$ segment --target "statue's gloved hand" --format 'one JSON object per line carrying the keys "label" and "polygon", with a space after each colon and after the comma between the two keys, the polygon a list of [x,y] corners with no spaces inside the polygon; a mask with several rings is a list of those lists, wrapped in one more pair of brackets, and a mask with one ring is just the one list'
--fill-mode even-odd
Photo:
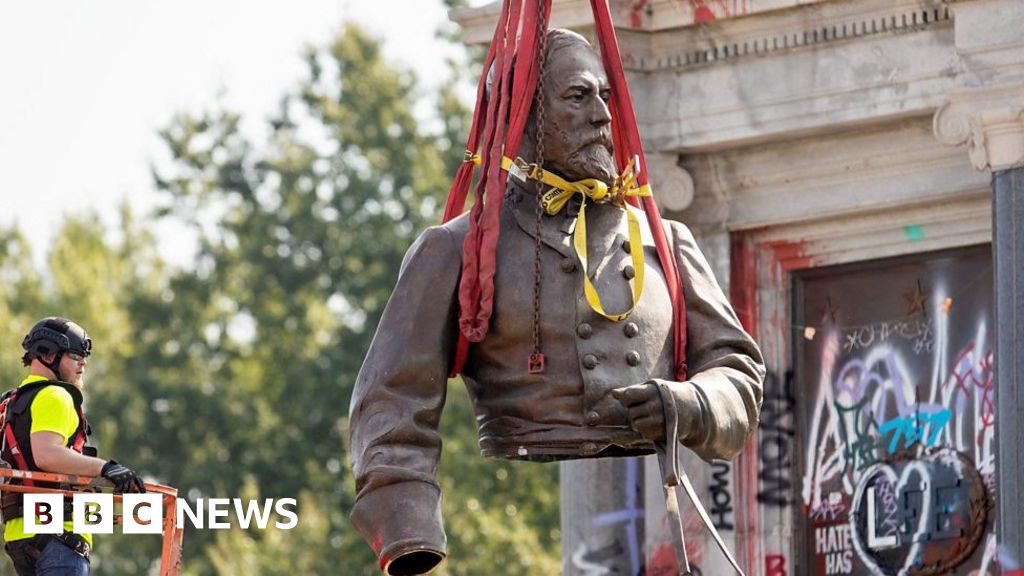
{"label": "statue's gloved hand", "polygon": [[695,387],[692,383],[656,379],[643,383],[629,386],[611,391],[611,395],[626,408],[632,428],[648,440],[655,442],[665,441],[668,434],[666,411],[674,411],[675,415],[676,436],[679,441],[688,446],[702,437],[703,408]]}
{"label": "statue's gloved hand", "polygon": [[611,395],[627,409],[632,428],[646,439],[655,442],[664,441],[666,434],[664,404],[656,383],[648,382],[610,391]]}

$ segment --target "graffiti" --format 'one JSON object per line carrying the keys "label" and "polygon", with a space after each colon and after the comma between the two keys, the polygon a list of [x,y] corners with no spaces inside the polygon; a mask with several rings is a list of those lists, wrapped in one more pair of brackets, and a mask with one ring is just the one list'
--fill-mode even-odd
{"label": "graffiti", "polygon": [[614,573],[609,566],[609,561],[622,555],[624,551],[619,541],[615,541],[597,550],[589,550],[585,544],[581,543],[572,555],[571,560],[573,567],[579,570],[580,576],[606,576]]}
{"label": "graffiti", "polygon": [[731,465],[727,462],[714,462],[712,466],[712,482],[709,488],[711,495],[711,504],[710,513],[714,526],[720,530],[735,530],[730,516],[733,514],[732,497],[729,487],[729,476],[731,472]]}
{"label": "graffiti", "polygon": [[628,552],[628,562],[632,575],[640,572],[641,559],[640,548],[640,537],[636,523],[645,517],[644,509],[638,500],[639,480],[639,462],[637,458],[627,458],[623,460],[625,468],[625,507],[619,510],[601,514],[593,518],[592,524],[597,527],[624,523],[627,546],[623,552]]}
{"label": "graffiti", "polygon": [[[991,298],[985,250],[920,264],[904,262],[852,274],[837,270],[832,276],[806,280],[802,309],[809,319],[831,299],[842,303],[846,313],[832,322],[820,323],[812,337],[796,338],[797,383],[792,384],[798,398],[799,448],[799,498],[804,515],[795,515],[802,553],[800,571],[810,574],[868,574],[923,576],[930,574],[985,576],[999,569],[990,510],[991,495],[996,494],[995,458],[996,396],[991,318]],[[907,286],[920,286],[912,297],[905,297]]]}
{"label": "graffiti", "polygon": [[839,492],[834,492],[827,501],[824,502],[819,506],[810,509],[809,514],[809,519],[813,522],[831,523],[841,519],[846,510],[846,507]]}
{"label": "graffiti", "polygon": [[[678,576],[679,572],[675,549],[674,545],[669,543],[661,546],[651,555],[643,572],[643,576]],[[690,572],[691,576],[702,576],[702,570],[690,560]]]}
{"label": "graffiti", "polygon": [[844,332],[843,349],[847,352],[853,352],[869,349],[873,346],[895,340],[910,341],[915,354],[928,353],[932,352],[934,336],[932,320],[915,318],[913,319],[903,319],[890,322],[879,322],[868,326],[860,327]]}
{"label": "graffiti", "polygon": [[777,554],[770,554],[765,556],[765,576],[789,576],[786,567],[786,560],[785,556]]}
{"label": "graffiti", "polygon": [[877,442],[871,432],[875,422],[863,417],[862,412],[869,399],[865,398],[853,406],[845,406],[838,402],[835,403],[835,411],[839,415],[840,429],[840,434],[844,447],[843,453],[848,467],[856,471],[860,471],[875,463],[875,451]]}
{"label": "graffiti", "polygon": [[[810,445],[818,448],[808,451],[802,494],[805,503],[812,509],[821,507],[821,488],[838,479],[847,494],[852,494],[856,476],[879,461],[883,448],[890,453],[918,444],[922,449],[948,445],[966,453],[978,455],[979,469],[988,484],[994,476],[994,380],[992,372],[992,351],[985,348],[984,324],[979,329],[979,340],[961,350],[951,370],[942,370],[944,353],[937,353],[936,363],[947,377],[933,379],[930,387],[923,392],[913,385],[916,380],[901,354],[889,344],[881,344],[869,350],[863,358],[855,357],[843,364],[833,379],[832,369],[838,350],[838,335],[831,334],[822,353],[822,377],[809,434]],[[946,345],[945,325],[941,325],[935,343]],[[968,435],[973,426],[976,435]],[[882,441],[891,434],[888,443]],[[927,402],[917,401],[927,397]]]}
{"label": "graffiti", "polygon": [[876,534],[890,535],[896,533],[900,526],[899,503],[894,483],[888,482],[881,482],[874,486],[874,502],[868,504],[876,520],[871,523]]}
{"label": "graffiti", "polygon": [[792,483],[791,478],[793,443],[795,432],[791,423],[791,417],[796,401],[792,391],[793,372],[788,372],[782,380],[770,373],[765,382],[765,394],[762,406],[759,440],[760,466],[758,501],[767,505],[782,507],[788,506],[792,503],[791,492]]}
{"label": "graffiti", "polygon": [[[885,574],[910,573],[922,575],[947,573],[971,555],[980,541],[985,527],[987,511],[987,495],[980,476],[966,456],[948,449],[942,449],[917,459],[881,463],[864,474],[857,488],[850,525],[854,531],[854,546],[860,558],[873,572]],[[879,498],[878,494],[894,494],[896,503],[894,516],[892,502],[886,497]]]}
{"label": "graffiti", "polygon": [[816,553],[825,557],[825,574],[829,575],[836,574],[848,574],[852,570],[853,562],[853,548],[851,532],[851,528],[847,523],[815,529],[814,534]]}
{"label": "graffiti", "polygon": [[[899,417],[888,421],[879,426],[879,433],[883,437],[892,431],[892,437],[888,446],[888,452],[895,453],[900,447],[899,439],[903,438],[903,448],[909,448],[915,443],[923,441],[926,448],[935,446],[943,429],[952,417],[952,412],[948,409],[943,409],[931,414],[917,414]],[[924,434],[930,425],[931,430],[926,439]]]}
{"label": "graffiti", "polygon": [[824,341],[818,397],[815,402],[810,428],[807,437],[807,461],[805,465],[806,471],[801,492],[803,501],[812,508],[821,507],[821,485],[840,474],[845,465],[836,437],[838,426],[834,417],[823,408],[827,406],[834,406],[831,382],[831,369],[838,352],[838,335],[834,332],[829,332]]}

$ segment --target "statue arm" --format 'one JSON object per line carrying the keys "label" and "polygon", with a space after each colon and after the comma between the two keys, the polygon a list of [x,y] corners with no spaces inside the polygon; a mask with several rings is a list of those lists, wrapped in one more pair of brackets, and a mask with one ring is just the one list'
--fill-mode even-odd
{"label": "statue arm", "polygon": [[732,459],[742,450],[748,437],[758,425],[765,372],[763,359],[759,348],[742,327],[727,298],[719,286],[709,265],[688,229],[680,223],[673,221],[670,225],[683,286],[687,313],[687,347],[688,381],[668,383],[679,412],[680,441],[707,461],[716,458]]}
{"label": "statue arm", "polygon": [[351,516],[354,524],[378,554],[382,568],[393,563],[392,573],[423,574],[442,560],[447,550],[440,509],[441,492],[435,475],[442,445],[437,428],[445,400],[447,376],[457,334],[457,297],[462,245],[448,228],[434,227],[424,232],[406,254],[398,280],[358,376],[350,406],[350,449],[357,493]]}

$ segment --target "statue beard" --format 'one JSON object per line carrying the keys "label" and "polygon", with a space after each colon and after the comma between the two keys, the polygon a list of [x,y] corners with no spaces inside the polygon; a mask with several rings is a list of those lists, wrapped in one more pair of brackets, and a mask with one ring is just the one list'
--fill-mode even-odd
{"label": "statue beard", "polygon": [[[599,129],[587,128],[569,132],[555,128],[545,132],[545,151],[543,164],[546,169],[551,170],[569,181],[574,181],[593,178],[611,185],[617,175],[617,171],[613,153],[614,149],[610,129],[606,127]],[[536,141],[536,134],[532,132],[532,126],[528,126],[524,145],[532,147]],[[582,145],[573,146],[581,141]]]}
{"label": "statue beard", "polygon": [[594,178],[611,185],[616,175],[616,167],[610,139],[600,138],[581,147],[571,153],[567,160],[568,165],[573,173],[573,179]]}

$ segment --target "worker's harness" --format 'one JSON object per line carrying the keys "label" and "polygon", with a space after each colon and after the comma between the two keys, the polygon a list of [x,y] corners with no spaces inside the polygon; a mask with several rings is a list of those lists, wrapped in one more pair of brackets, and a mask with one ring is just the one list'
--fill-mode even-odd
{"label": "worker's harness", "polygon": [[[5,392],[0,398],[0,456],[6,465],[18,470],[41,471],[33,457],[30,438],[32,421],[31,416],[31,405],[38,393],[48,386],[60,386],[72,396],[79,422],[77,427],[65,446],[79,453],[94,456],[97,449],[86,445],[87,438],[91,431],[82,407],[83,398],[80,390],[71,384],[49,380],[39,380]],[[16,492],[4,492],[0,499],[0,509],[4,522],[24,516],[23,494]],[[11,478],[6,483],[68,490],[72,488],[68,485]],[[68,521],[71,517],[71,498],[65,498],[64,515]]]}

